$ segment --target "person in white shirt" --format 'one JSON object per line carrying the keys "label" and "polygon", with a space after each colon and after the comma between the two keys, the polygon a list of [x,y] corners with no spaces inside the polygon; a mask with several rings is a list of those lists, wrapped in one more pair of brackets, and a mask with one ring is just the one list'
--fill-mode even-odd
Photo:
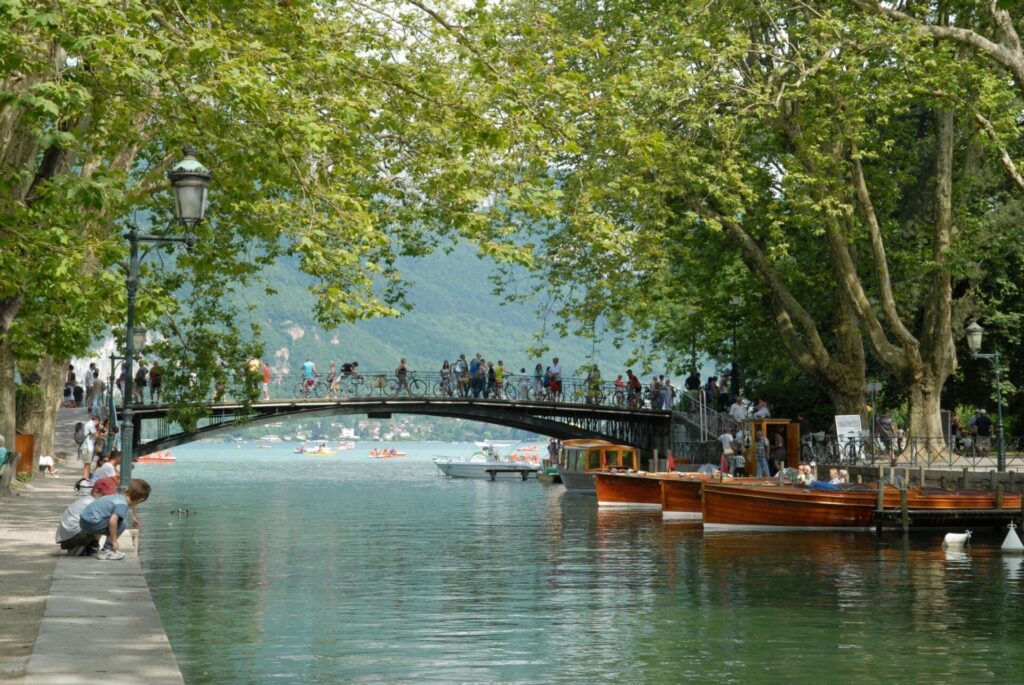
{"label": "person in white shirt", "polygon": [[95,440],[100,420],[99,416],[94,414],[84,427],[85,439],[83,443],[84,464],[82,477],[86,479],[90,478],[90,467],[95,451]]}
{"label": "person in white shirt", "polygon": [[747,415],[746,409],[742,402],[742,397],[738,396],[730,407],[728,414],[739,424],[743,422],[746,419]]}
{"label": "person in white shirt", "polygon": [[758,419],[763,419],[771,417],[771,413],[769,408],[766,402],[763,399],[758,401],[757,405],[753,414],[753,418]]}
{"label": "person in white shirt", "polygon": [[111,452],[109,459],[97,468],[90,479],[90,482],[94,484],[98,481],[104,478],[117,478],[117,468],[122,454],[116,450]]}
{"label": "person in white shirt", "polygon": [[553,357],[552,364],[549,368],[551,381],[549,386],[552,390],[556,400],[561,400],[562,388],[562,369],[558,357]]}
{"label": "person in white shirt", "polygon": [[731,431],[725,430],[718,438],[722,446],[722,453],[720,470],[724,473],[730,473],[733,453],[733,443],[734,437]]}

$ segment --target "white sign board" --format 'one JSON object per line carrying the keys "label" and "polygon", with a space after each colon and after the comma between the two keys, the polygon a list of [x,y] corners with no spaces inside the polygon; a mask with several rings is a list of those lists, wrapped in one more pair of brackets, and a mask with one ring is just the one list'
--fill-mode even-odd
{"label": "white sign board", "polygon": [[851,440],[856,440],[860,438],[862,429],[860,415],[836,415],[835,420],[837,439],[840,444],[844,444]]}

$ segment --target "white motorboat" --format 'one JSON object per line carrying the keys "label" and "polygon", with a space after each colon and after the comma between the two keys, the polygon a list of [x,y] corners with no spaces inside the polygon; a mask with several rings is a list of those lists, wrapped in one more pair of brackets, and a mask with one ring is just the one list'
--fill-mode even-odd
{"label": "white motorboat", "polygon": [[521,461],[511,461],[500,458],[497,452],[488,446],[483,451],[475,453],[468,458],[456,458],[438,457],[433,460],[438,469],[447,477],[458,478],[470,478],[494,480],[506,480],[510,479],[523,480],[530,478],[536,478],[540,470],[538,464]]}

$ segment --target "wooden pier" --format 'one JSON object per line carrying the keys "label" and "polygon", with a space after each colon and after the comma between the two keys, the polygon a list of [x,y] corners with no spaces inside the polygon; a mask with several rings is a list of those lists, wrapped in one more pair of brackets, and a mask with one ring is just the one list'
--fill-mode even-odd
{"label": "wooden pier", "polygon": [[489,468],[484,471],[488,473],[491,481],[495,481],[498,473],[521,473],[523,482],[529,478],[530,471],[526,469],[514,468]]}

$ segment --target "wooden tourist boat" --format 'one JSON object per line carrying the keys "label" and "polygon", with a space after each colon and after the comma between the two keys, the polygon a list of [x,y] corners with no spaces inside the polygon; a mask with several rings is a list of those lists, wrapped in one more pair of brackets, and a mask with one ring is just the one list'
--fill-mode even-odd
{"label": "wooden tourist boat", "polygon": [[586,494],[596,494],[595,474],[600,472],[638,470],[639,462],[636,448],[600,440],[568,440],[563,443],[558,465],[558,473],[568,491]]}
{"label": "wooden tourist boat", "polygon": [[660,480],[661,511],[664,520],[699,520],[703,519],[702,506],[702,487],[704,482],[717,482],[737,484],[745,483],[749,484],[765,482],[764,480],[751,477],[730,478],[719,473],[675,472]]}
{"label": "wooden tourist boat", "polygon": [[662,509],[662,482],[667,479],[675,479],[677,474],[669,473],[627,472],[608,471],[595,473],[595,489],[599,507],[604,508],[658,510]]}
{"label": "wooden tourist boat", "polygon": [[[797,486],[780,486],[775,482],[747,483],[720,483],[705,481],[702,488],[704,527],[709,530],[869,530],[874,527],[874,515],[877,505],[877,489],[868,485],[848,484],[837,490],[822,490]],[[1003,495],[1001,509],[996,509],[996,493],[983,491],[951,491],[930,487],[914,487],[907,490],[907,508],[912,513],[915,526],[943,525],[956,522],[959,514],[970,513],[972,522],[985,522],[984,512],[992,511],[991,521],[999,523],[1006,515],[1005,510],[1020,511],[1020,494],[1007,493]],[[900,509],[900,490],[886,485],[883,496],[883,507],[892,513]]]}
{"label": "wooden tourist boat", "polygon": [[[702,502],[704,529],[709,530],[871,530],[873,526],[873,512],[876,508],[877,491],[869,486],[854,485],[838,490],[820,490],[802,487],[781,486],[774,482],[740,483],[726,483],[707,481],[702,484]],[[899,506],[899,493],[895,487],[886,486],[884,506]]]}

